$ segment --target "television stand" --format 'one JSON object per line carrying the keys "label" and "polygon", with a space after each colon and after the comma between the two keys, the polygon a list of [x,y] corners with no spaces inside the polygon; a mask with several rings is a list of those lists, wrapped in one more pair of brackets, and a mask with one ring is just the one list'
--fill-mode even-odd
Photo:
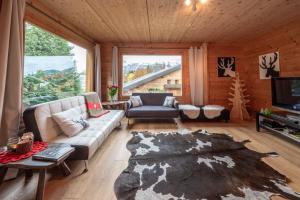
{"label": "television stand", "polygon": [[[300,123],[298,119],[296,118],[291,117],[291,115],[286,113],[279,112],[275,112],[270,115],[266,115],[260,112],[256,112],[256,129],[259,133],[261,128],[272,132],[277,134],[290,141],[298,145],[300,145]],[[297,117],[299,116],[294,116]]]}

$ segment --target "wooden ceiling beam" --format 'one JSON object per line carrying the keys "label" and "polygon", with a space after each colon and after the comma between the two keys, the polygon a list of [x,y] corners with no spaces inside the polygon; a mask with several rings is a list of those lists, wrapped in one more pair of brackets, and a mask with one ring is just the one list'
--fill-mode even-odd
{"label": "wooden ceiling beam", "polygon": [[118,42],[120,42],[120,37],[116,31],[114,31],[114,29],[103,19],[101,15],[99,15],[97,11],[96,12],[95,7],[92,6],[88,1],[89,0],[84,0],[84,1],[86,4],[88,9],[95,15],[97,20],[98,20],[102,23],[106,25],[107,28],[111,31]]}
{"label": "wooden ceiling beam", "polygon": [[[199,3],[195,12],[192,11],[192,7],[184,5],[184,0],[77,0],[28,0],[34,5],[43,4],[53,11],[55,19],[63,24],[70,22],[67,26],[84,37],[85,35],[95,41],[102,42],[129,42],[134,43],[139,42],[143,43],[170,42],[217,42],[238,43],[250,41],[264,34],[272,33],[272,30],[296,20],[300,20],[300,1],[266,0],[233,0],[229,1],[219,0],[208,0],[207,4],[203,5]],[[51,12],[47,12],[49,16],[53,16]]]}
{"label": "wooden ceiling beam", "polygon": [[149,38],[150,44],[152,40],[151,37],[151,33],[150,20],[149,11],[148,0],[144,1],[146,2],[147,16],[147,27],[148,25],[147,29],[148,27]]}
{"label": "wooden ceiling beam", "polygon": [[[93,44],[95,44],[95,40],[90,37],[85,33],[81,30],[79,29],[69,22],[66,21],[59,16],[55,11],[51,10],[47,7],[40,1],[36,0],[26,0],[26,4],[25,21],[26,19],[33,22],[38,22],[39,20],[39,24],[42,23],[38,16],[44,15],[42,16],[46,17],[50,18],[48,19],[54,22],[68,30],[68,32],[72,32],[73,34],[77,35],[87,42],[84,43],[90,43],[89,46]],[[46,24],[42,26],[47,29],[47,25]],[[35,18],[35,15],[37,19],[33,19]],[[39,14],[36,13],[38,12]]]}

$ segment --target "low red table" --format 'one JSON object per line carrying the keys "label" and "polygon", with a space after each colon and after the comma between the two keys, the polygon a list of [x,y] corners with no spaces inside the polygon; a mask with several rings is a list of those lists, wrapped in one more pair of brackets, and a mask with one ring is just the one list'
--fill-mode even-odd
{"label": "low red table", "polygon": [[[6,174],[8,168],[12,168],[19,169],[27,170],[26,177],[28,177],[32,175],[32,170],[36,170],[39,174],[37,190],[36,195],[36,200],[42,200],[44,195],[46,171],[51,168],[58,166],[60,166],[66,176],[70,174],[71,172],[65,161],[75,149],[73,147],[73,150],[69,152],[64,155],[58,160],[54,162],[33,160],[32,156],[28,158],[13,162],[9,162],[5,164],[0,164],[0,186],[2,184]],[[53,145],[58,145],[60,144],[56,144],[52,143],[53,144],[48,144],[48,146]]]}

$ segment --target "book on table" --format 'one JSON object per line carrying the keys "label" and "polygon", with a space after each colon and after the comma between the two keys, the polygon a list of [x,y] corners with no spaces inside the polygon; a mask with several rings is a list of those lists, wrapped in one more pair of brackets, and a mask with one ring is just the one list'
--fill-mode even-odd
{"label": "book on table", "polygon": [[57,162],[67,154],[73,151],[74,149],[74,148],[67,144],[62,144],[59,143],[55,144],[49,144],[49,146],[44,150],[32,156],[33,159],[35,160],[46,161],[50,161]]}

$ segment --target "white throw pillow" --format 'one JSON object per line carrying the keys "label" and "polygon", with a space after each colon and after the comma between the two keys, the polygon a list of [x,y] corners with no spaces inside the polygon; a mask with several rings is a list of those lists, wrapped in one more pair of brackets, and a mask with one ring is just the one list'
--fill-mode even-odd
{"label": "white throw pillow", "polygon": [[76,135],[82,130],[88,126],[88,122],[87,121],[83,119],[80,108],[78,106],[77,108],[73,108],[66,111],[61,112],[53,114],[52,116],[55,122],[57,123],[64,133],[66,135],[69,137],[71,137]]}
{"label": "white throw pillow", "polygon": [[142,100],[141,100],[140,96],[131,96],[130,99],[132,106],[132,107],[136,107],[143,106]]}
{"label": "white throw pillow", "polygon": [[175,100],[175,97],[171,96],[166,96],[165,100],[163,104],[163,106],[167,107],[171,107],[172,108],[174,104]]}

